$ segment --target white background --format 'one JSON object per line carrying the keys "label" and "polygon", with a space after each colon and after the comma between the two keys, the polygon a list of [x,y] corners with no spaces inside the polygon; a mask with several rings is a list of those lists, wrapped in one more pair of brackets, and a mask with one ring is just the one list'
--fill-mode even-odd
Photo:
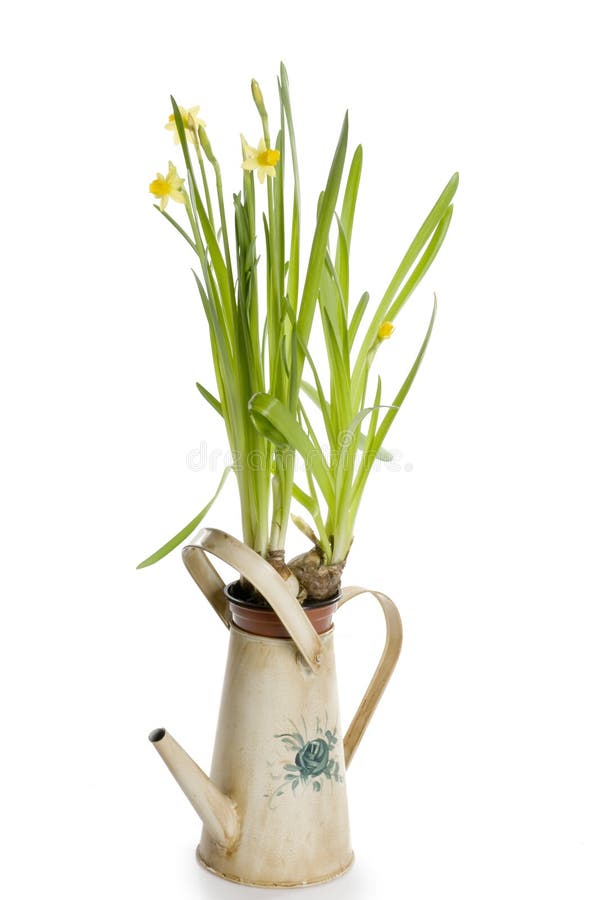
{"label": "white background", "polygon": [[[347,877],[309,896],[354,898],[597,898],[598,884],[596,689],[596,546],[597,230],[596,49],[590,2],[325,3],[56,2],[15,4],[3,17],[2,68],[2,580],[2,858],[1,884],[5,898],[234,898],[244,892],[201,871],[193,856],[201,824],[145,738],[151,728],[164,724],[204,767],[209,765],[227,637],[175,554],[154,568],[136,573],[135,564],[191,519],[214,489],[219,470],[190,468],[187,455],[205,441],[210,453],[224,447],[214,418],[194,389],[196,379],[212,384],[205,328],[184,245],[151,207],[148,183],[177,153],[165,125],[171,92],[187,107],[199,102],[224,170],[227,195],[240,186],[238,132],[259,136],[248,81],[257,76],[273,109],[279,59],[288,66],[299,139],[307,224],[326,173],[345,108],[351,108],[351,146],[363,140],[366,157],[355,236],[355,287],[379,296],[413,233],[454,169],[462,173],[451,230],[436,264],[406,311],[380,362],[389,394],[409,363],[437,290],[440,310],[428,356],[389,441],[413,470],[376,472],[361,514],[346,580],[378,587],[394,596],[405,620],[404,654],[348,776],[356,865]],[[373,600],[361,599],[336,619],[343,716],[347,724],[382,644],[381,618]],[[208,523],[240,533],[234,486],[231,480]]]}

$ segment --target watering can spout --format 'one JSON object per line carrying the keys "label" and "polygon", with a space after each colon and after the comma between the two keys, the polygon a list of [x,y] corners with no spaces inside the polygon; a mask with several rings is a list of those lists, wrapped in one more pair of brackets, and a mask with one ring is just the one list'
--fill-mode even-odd
{"label": "watering can spout", "polygon": [[226,850],[232,850],[238,841],[240,833],[240,821],[233,801],[219,790],[202,770],[164,728],[157,728],[150,733],[148,740],[152,743],[203,822],[214,841]]}

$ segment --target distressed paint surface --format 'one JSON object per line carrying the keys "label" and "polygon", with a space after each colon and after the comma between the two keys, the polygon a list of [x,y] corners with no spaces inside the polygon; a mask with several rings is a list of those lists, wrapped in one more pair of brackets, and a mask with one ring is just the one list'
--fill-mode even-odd
{"label": "distressed paint surface", "polygon": [[[204,827],[199,850],[200,858],[208,867],[229,878],[255,884],[293,884],[326,880],[348,867],[353,857],[350,837],[343,748],[340,729],[333,629],[322,635],[320,672],[314,676],[291,640],[254,636],[232,626],[211,774],[212,782],[235,803],[242,829],[234,852],[227,853]],[[282,785],[285,796],[275,796]],[[298,780],[293,794],[292,783]]]}

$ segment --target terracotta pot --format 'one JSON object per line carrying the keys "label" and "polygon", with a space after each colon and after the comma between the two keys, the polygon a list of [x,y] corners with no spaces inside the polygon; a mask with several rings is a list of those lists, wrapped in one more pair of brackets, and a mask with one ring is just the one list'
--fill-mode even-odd
{"label": "terracotta pot", "polygon": [[[288,632],[271,606],[263,601],[261,603],[244,598],[240,580],[226,585],[225,592],[229,605],[232,622],[238,627],[249,633],[266,637],[286,638],[291,639]],[[341,594],[340,590],[336,595],[324,601],[309,601],[309,597],[302,605],[302,608],[317,633],[322,635],[332,627],[333,616],[337,609]]]}

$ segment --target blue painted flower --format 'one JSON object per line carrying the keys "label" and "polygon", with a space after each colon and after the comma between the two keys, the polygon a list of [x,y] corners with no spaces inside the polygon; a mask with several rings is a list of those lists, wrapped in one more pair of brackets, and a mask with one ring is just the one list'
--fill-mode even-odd
{"label": "blue painted flower", "polygon": [[329,746],[327,742],[321,738],[317,738],[306,743],[303,747],[296,755],[295,760],[295,764],[298,768],[304,777],[315,777],[323,773],[328,764],[329,758]]}

